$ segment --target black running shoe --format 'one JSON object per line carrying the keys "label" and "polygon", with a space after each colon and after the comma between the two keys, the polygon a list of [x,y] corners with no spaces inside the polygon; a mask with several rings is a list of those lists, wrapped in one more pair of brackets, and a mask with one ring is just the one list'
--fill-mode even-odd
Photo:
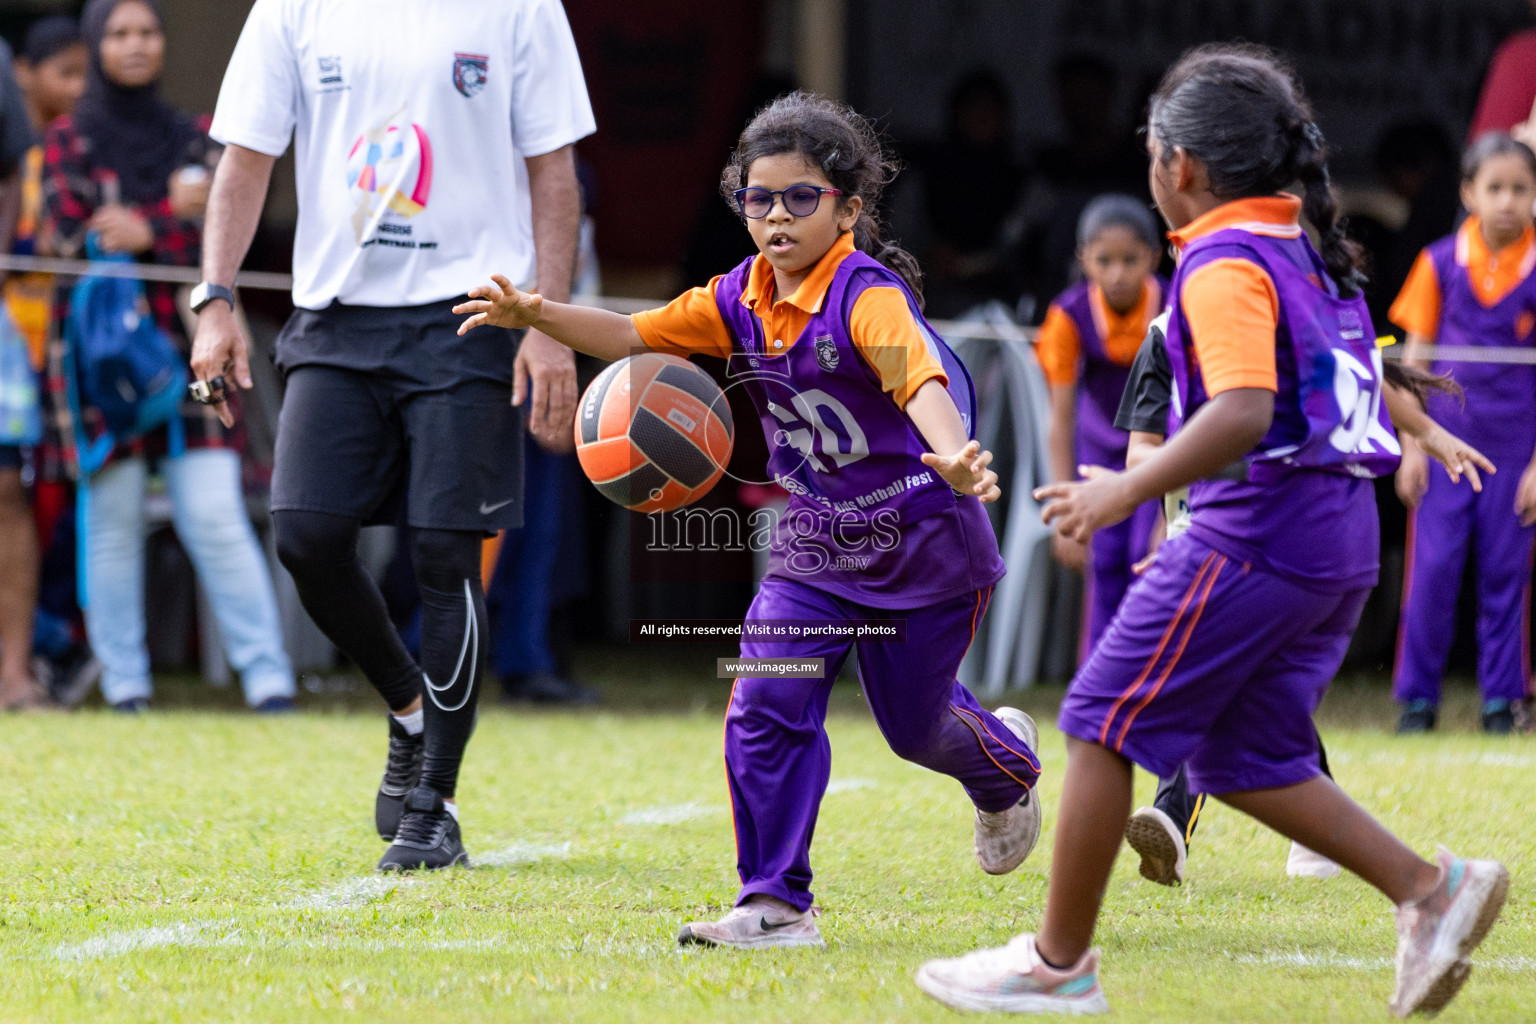
{"label": "black running shoe", "polygon": [[1483,733],[1494,735],[1509,735],[1515,730],[1515,712],[1510,702],[1506,700],[1492,700],[1484,703],[1481,718]]}
{"label": "black running shoe", "polygon": [[1437,722],[1437,707],[1425,701],[1417,700],[1407,705],[1401,715],[1396,730],[1397,735],[1404,735],[1426,733],[1434,730]]}
{"label": "black running shoe", "polygon": [[386,767],[376,798],[375,809],[376,827],[381,838],[387,842],[394,839],[403,811],[405,795],[418,783],[424,756],[424,734],[410,735],[393,715],[389,715],[389,743]]}
{"label": "black running shoe", "polygon": [[379,871],[384,872],[447,868],[458,865],[470,866],[457,821],[446,809],[441,795],[426,786],[416,786],[405,796],[404,812],[392,845],[377,865]]}

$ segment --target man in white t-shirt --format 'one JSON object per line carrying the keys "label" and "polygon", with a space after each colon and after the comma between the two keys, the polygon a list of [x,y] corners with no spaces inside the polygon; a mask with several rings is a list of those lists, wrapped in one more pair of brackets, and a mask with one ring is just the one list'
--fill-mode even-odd
{"label": "man in white t-shirt", "polygon": [[[466,861],[454,799],[459,762],[473,722],[486,616],[479,572],[480,538],[521,524],[522,405],[537,440],[569,445],[576,395],[570,350],[534,332],[477,331],[459,339],[451,306],[492,265],[555,299],[567,298],[577,240],[579,206],[572,145],[595,129],[578,57],[560,0],[256,0],[224,79],[211,134],[227,147],[214,179],[204,231],[203,282],[193,296],[200,316],[191,365],[228,424],[235,417],[215,378],[249,389],[247,344],[235,325],[230,288],[256,227],[273,164],[294,138],[299,211],[294,253],[296,311],[276,341],[276,362],[285,382],[271,499],[278,550],[312,618],[382,693],[391,710],[389,758],[375,806],[377,830],[392,843],[380,870],[444,867]],[[423,608],[420,666],[407,654],[355,549],[360,526],[403,516],[409,527]]]}

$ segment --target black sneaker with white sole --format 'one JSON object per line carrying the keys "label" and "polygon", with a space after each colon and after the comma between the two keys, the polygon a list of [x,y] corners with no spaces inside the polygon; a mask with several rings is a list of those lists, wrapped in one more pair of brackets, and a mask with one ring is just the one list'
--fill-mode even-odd
{"label": "black sneaker with white sole", "polygon": [[424,734],[411,735],[393,715],[389,715],[389,743],[386,767],[376,798],[375,809],[376,827],[381,838],[386,842],[393,841],[403,813],[405,796],[419,781],[424,755]]}
{"label": "black sneaker with white sole", "polygon": [[435,791],[425,786],[417,786],[406,794],[402,816],[392,844],[376,867],[381,872],[440,869],[460,865],[467,867],[471,864],[462,843],[458,822],[446,808],[442,797]]}

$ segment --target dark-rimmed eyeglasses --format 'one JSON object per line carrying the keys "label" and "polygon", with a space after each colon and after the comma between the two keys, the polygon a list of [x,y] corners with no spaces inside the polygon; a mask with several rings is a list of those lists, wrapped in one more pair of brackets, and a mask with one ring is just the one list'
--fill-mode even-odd
{"label": "dark-rimmed eyeglasses", "polygon": [[802,184],[775,191],[760,187],[749,187],[738,189],[733,193],[741,214],[747,219],[761,219],[767,216],[773,208],[776,197],[781,197],[786,211],[794,217],[809,217],[817,211],[822,194],[838,196],[845,194],[841,190]]}

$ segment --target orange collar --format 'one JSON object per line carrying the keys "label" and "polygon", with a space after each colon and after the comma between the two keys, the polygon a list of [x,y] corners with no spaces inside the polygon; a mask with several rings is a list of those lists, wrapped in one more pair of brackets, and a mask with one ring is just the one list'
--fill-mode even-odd
{"label": "orange collar", "polygon": [[1301,199],[1287,194],[1248,198],[1227,202],[1201,215],[1181,229],[1169,232],[1168,237],[1175,247],[1182,249],[1195,240],[1223,229],[1238,228],[1252,233],[1277,237],[1298,237],[1302,232],[1299,223]]}
{"label": "orange collar", "polygon": [[1139,297],[1129,310],[1122,314],[1111,309],[1104,297],[1102,289],[1096,285],[1090,286],[1090,307],[1099,335],[1107,343],[1112,336],[1129,333],[1134,335],[1138,348],[1151,321],[1160,311],[1161,301],[1161,290],[1156,275],[1148,275],[1143,284]]}
{"label": "orange collar", "polygon": [[[852,232],[844,232],[801,282],[792,294],[780,300],[780,304],[788,303],[810,315],[818,312],[840,263],[856,250]],[[776,285],[773,268],[763,256],[759,255],[755,259],[749,273],[749,278],[739,300],[761,318],[766,318],[775,305],[773,298]]]}
{"label": "orange collar", "polygon": [[1478,217],[1468,217],[1456,234],[1454,254],[1457,265],[1466,269],[1469,282],[1480,303],[1490,308],[1501,301],[1536,269],[1536,230],[1528,226],[1518,240],[1496,252],[1492,251],[1483,235]]}
{"label": "orange collar", "polygon": [[1475,216],[1469,216],[1458,231],[1455,252],[1457,264],[1479,270],[1502,267],[1523,266],[1522,278],[1528,275],[1533,268],[1528,264],[1536,261],[1536,247],[1532,244],[1536,237],[1536,228],[1527,227],[1516,241],[1496,252],[1491,250],[1480,228],[1480,220]]}

